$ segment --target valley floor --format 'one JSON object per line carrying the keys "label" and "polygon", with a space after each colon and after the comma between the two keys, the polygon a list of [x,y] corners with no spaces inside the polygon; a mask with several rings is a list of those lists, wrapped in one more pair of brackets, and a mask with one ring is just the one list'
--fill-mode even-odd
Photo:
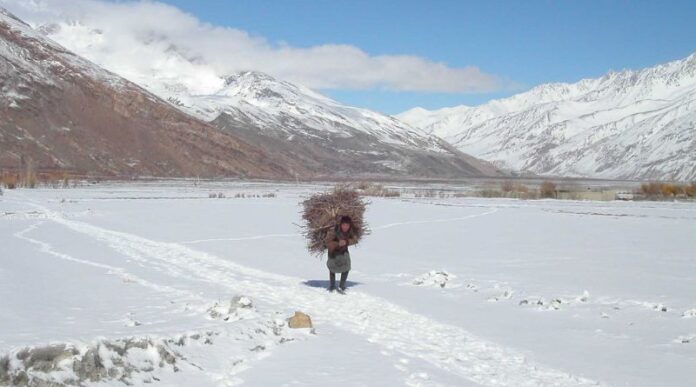
{"label": "valley floor", "polygon": [[[351,251],[353,266],[346,295],[328,293],[325,260],[309,256],[298,226],[301,200],[325,186],[248,183],[195,184],[186,181],[130,184],[107,184],[71,189],[6,190],[0,198],[0,384],[22,379],[98,385],[158,383],[162,385],[284,385],[539,386],[543,385],[692,386],[696,376],[696,203],[537,201],[461,198],[373,198],[366,215],[373,232]],[[314,329],[290,330],[284,320],[299,309],[312,317]],[[225,198],[209,198],[210,194],[222,192]]]}

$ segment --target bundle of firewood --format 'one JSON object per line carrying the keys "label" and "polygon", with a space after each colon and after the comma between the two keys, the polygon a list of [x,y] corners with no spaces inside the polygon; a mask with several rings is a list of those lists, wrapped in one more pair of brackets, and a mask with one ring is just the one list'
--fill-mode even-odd
{"label": "bundle of firewood", "polygon": [[369,232],[368,228],[363,218],[367,204],[356,190],[343,186],[338,186],[328,192],[316,194],[303,202],[302,217],[304,221],[303,234],[307,239],[308,249],[311,254],[320,255],[326,250],[325,239],[328,232],[338,225],[342,216],[349,216],[352,221],[353,233],[358,240]]}

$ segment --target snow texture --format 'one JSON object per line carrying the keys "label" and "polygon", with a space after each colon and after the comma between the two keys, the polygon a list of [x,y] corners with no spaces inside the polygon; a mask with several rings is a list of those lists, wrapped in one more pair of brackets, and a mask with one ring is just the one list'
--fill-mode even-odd
{"label": "snow texture", "polygon": [[[107,384],[160,382],[165,385],[272,385],[291,384],[495,386],[585,385],[688,386],[696,375],[692,365],[696,358],[693,319],[695,285],[693,228],[696,224],[696,207],[690,203],[575,202],[466,199],[374,199],[366,215],[374,232],[351,252],[354,262],[346,296],[329,293],[325,263],[310,256],[296,223],[301,199],[326,187],[251,183],[203,184],[181,181],[133,185],[119,184],[62,190],[8,190],[0,199],[0,243],[3,247],[0,279],[0,378]],[[311,316],[315,329],[289,330],[286,319],[299,309]],[[234,199],[236,193],[262,193],[277,192],[276,198]],[[430,286],[414,286],[416,278],[435,279]],[[225,198],[208,198],[208,192],[225,192]]]}

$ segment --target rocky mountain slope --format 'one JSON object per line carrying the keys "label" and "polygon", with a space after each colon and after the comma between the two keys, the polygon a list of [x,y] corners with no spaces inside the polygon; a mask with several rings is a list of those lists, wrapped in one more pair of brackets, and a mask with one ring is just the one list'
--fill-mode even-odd
{"label": "rocky mountain slope", "polygon": [[183,109],[247,140],[283,154],[294,155],[302,159],[304,163],[320,169],[327,175],[371,174],[376,175],[438,177],[458,177],[496,175],[497,171],[492,165],[462,153],[435,136],[425,134],[391,117],[365,109],[346,106],[301,86],[278,80],[266,74],[255,72],[241,72],[227,77],[223,87],[214,94],[196,96],[185,93],[179,93],[169,97]]}
{"label": "rocky mountain slope", "polygon": [[[128,53],[114,54],[123,48],[112,43],[114,31],[91,24],[92,20],[64,19],[57,12],[54,21],[49,23],[36,23],[37,30],[79,54],[96,61],[101,66],[127,78],[187,113],[282,158],[291,159],[317,177],[369,177],[374,176],[397,177],[455,178],[474,176],[496,176],[499,172],[493,165],[463,153],[436,136],[427,134],[387,115],[343,105],[302,86],[282,81],[265,74],[251,71],[223,74],[205,59],[184,46],[178,45],[166,35],[144,32],[134,37],[128,48],[138,52],[147,52],[148,59],[144,65],[140,60],[137,65],[126,61]],[[111,55],[95,55],[107,51]]]}
{"label": "rocky mountain slope", "polygon": [[441,136],[463,151],[493,162],[502,167],[548,175],[581,176],[620,179],[696,180],[696,53],[684,59],[637,71],[630,70],[609,73],[598,79],[588,79],[572,84],[559,83],[542,85],[512,97],[493,101],[477,107],[461,106],[433,111],[416,108],[398,115],[400,119],[433,134]]}
{"label": "rocky mountain slope", "polygon": [[290,177],[294,174],[307,175],[309,170],[299,163],[265,151],[186,114],[138,86],[72,53],[39,33],[4,9],[0,8],[0,126],[0,168],[17,168],[30,159],[39,169],[56,169],[110,175]]}

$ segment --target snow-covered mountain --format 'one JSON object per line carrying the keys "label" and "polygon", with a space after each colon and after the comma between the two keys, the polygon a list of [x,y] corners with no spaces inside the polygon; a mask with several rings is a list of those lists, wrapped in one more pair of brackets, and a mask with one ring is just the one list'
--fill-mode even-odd
{"label": "snow-covered mountain", "polygon": [[222,87],[214,93],[206,95],[194,95],[181,88],[169,88],[168,99],[185,111],[241,136],[250,142],[268,147],[278,152],[291,154],[302,158],[306,164],[326,167],[326,174],[348,175],[363,174],[406,175],[434,177],[463,177],[467,176],[496,175],[497,171],[493,166],[458,151],[436,136],[426,134],[392,117],[369,110],[346,106],[302,86],[279,80],[260,72],[246,71],[227,76]]}
{"label": "snow-covered mountain", "polygon": [[226,77],[222,88],[211,95],[192,95],[184,93],[171,93],[183,109],[207,121],[212,121],[223,113],[238,119],[252,118],[261,130],[275,130],[290,136],[299,134],[303,131],[314,132],[328,132],[333,134],[346,136],[352,131],[370,136],[382,142],[410,148],[440,152],[444,151],[436,139],[392,117],[372,111],[343,105],[331,99],[302,86],[278,80],[269,75],[260,72],[246,71]]}
{"label": "snow-covered mountain", "polygon": [[[117,33],[101,27],[90,20],[62,19],[58,13],[50,22],[34,23],[37,29],[66,47],[137,84],[187,113],[220,128],[272,153],[294,158],[318,177],[341,176],[389,176],[447,178],[499,175],[498,170],[491,164],[463,153],[437,137],[410,126],[393,117],[372,111],[343,105],[303,86],[276,79],[267,74],[251,71],[223,74],[216,66],[187,48],[175,44],[165,35],[153,36],[145,30],[133,37],[126,48],[113,42]],[[148,56],[145,61],[133,57],[133,52]]]}
{"label": "snow-covered mountain", "polygon": [[0,169],[18,169],[30,162],[40,170],[54,170],[103,175],[196,176],[251,176],[269,178],[289,178],[296,174],[309,175],[308,171],[299,164],[246,143],[232,133],[225,133],[209,124],[183,113],[168,103],[137,85],[122,78],[67,50],[0,7]]}
{"label": "snow-covered mountain", "polygon": [[631,179],[661,179],[696,180],[696,53],[688,58],[637,71],[629,70],[609,73],[598,79],[586,79],[573,84],[558,83],[542,85],[512,97],[493,101],[477,107],[461,106],[433,111],[417,108],[395,116],[428,132],[443,137],[462,151],[495,163],[502,167],[541,174],[552,175]]}

